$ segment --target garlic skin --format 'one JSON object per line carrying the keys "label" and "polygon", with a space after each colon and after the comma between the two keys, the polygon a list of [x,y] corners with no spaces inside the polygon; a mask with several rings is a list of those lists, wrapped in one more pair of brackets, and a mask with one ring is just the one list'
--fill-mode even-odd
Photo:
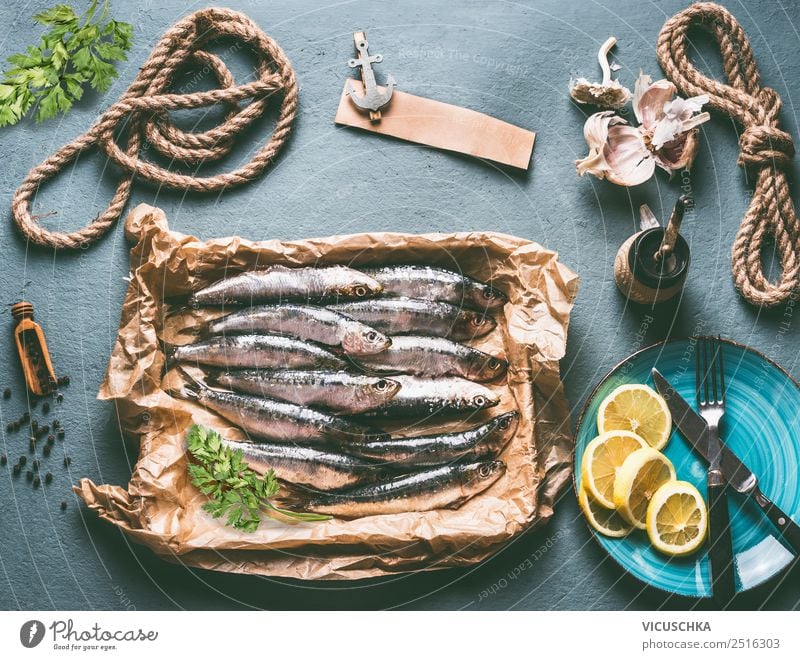
{"label": "garlic skin", "polygon": [[611,77],[611,68],[608,61],[608,53],[617,42],[614,36],[608,38],[601,47],[598,54],[598,59],[603,75],[602,81],[598,83],[593,83],[584,78],[579,78],[570,82],[570,95],[577,103],[594,105],[604,109],[617,110],[626,105],[631,98],[631,92]]}
{"label": "garlic skin", "polygon": [[578,173],[582,176],[587,173],[621,186],[634,186],[643,183],[653,176],[657,165],[669,173],[677,170],[690,168],[698,148],[697,127],[711,118],[707,112],[700,112],[709,98],[705,95],[684,99],[676,96],[677,90],[671,82],[664,80],[653,82],[649,76],[640,73],[633,96],[633,109],[640,126],[633,127],[625,120],[609,111],[596,113],[588,118],[584,127],[584,134],[590,153],[575,163]]}

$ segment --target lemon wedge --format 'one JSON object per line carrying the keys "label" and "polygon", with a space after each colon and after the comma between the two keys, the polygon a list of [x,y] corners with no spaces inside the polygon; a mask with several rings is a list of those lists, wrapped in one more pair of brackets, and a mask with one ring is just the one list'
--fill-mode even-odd
{"label": "lemon wedge", "polygon": [[598,431],[602,433],[618,430],[625,430],[635,433],[641,437],[653,448],[662,449],[666,444],[670,436],[672,424],[671,415],[665,401],[658,393],[648,386],[639,384],[627,384],[617,388],[603,400],[599,408],[597,418]]}
{"label": "lemon wedge", "polygon": [[691,484],[684,481],[672,481],[664,484],[654,493],[647,508],[646,523],[647,534],[653,546],[660,551],[671,556],[681,556],[693,553],[703,544],[707,532],[708,524],[707,508],[701,493]]}
{"label": "lemon wedge", "polygon": [[654,494],[662,485],[676,479],[675,469],[670,461],[661,453],[650,447],[632,451],[619,468],[613,487],[613,502],[619,512],[628,522],[641,529],[646,529],[646,516],[649,503]]}
{"label": "lemon wedge", "polygon": [[608,509],[615,509],[613,498],[614,484],[619,468],[630,454],[647,446],[646,442],[634,433],[627,431],[613,431],[596,436],[587,446],[582,457],[581,468],[582,484],[598,504]]}
{"label": "lemon wedge", "polygon": [[584,514],[592,527],[600,533],[608,537],[617,538],[623,537],[632,531],[633,527],[626,522],[617,512],[604,507],[597,502],[592,495],[588,494],[587,490],[581,485],[578,496],[578,502]]}

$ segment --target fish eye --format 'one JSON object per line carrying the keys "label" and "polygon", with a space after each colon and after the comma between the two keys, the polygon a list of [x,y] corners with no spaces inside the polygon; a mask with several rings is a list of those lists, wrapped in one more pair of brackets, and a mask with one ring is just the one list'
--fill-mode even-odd
{"label": "fish eye", "polygon": [[495,358],[491,358],[488,362],[488,365],[491,370],[496,370],[500,368],[501,366],[501,362]]}
{"label": "fish eye", "polygon": [[359,285],[354,288],[354,295],[357,297],[363,297],[367,295],[367,291],[366,287],[362,285]]}
{"label": "fish eye", "polygon": [[470,321],[471,323],[477,327],[479,327],[485,324],[486,320],[485,316],[479,315],[473,315]]}
{"label": "fish eye", "polygon": [[501,419],[499,423],[499,428],[502,429],[506,429],[510,426],[511,420],[509,417],[504,417],[506,418]]}
{"label": "fish eye", "polygon": [[495,290],[490,287],[485,287],[483,290],[483,296],[488,300],[493,300],[497,298],[497,294]]}
{"label": "fish eye", "polygon": [[378,341],[379,337],[379,336],[377,332],[373,330],[366,333],[366,340],[372,343],[376,343]]}
{"label": "fish eye", "polygon": [[389,381],[385,379],[379,379],[374,385],[375,389],[380,392],[387,391],[390,386]]}
{"label": "fish eye", "polygon": [[483,395],[479,395],[473,398],[473,403],[476,407],[480,408],[484,407],[487,403],[487,399]]}
{"label": "fish eye", "polygon": [[493,470],[491,463],[485,463],[480,466],[478,471],[481,478],[487,478],[492,474]]}

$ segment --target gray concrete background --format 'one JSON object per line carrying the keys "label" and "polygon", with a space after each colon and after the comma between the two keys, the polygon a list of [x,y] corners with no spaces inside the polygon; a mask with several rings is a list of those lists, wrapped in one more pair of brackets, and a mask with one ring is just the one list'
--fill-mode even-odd
{"label": "gray concrete background", "polygon": [[[787,309],[764,313],[747,306],[735,293],[730,275],[730,248],[752,184],[736,163],[738,133],[729,119],[717,115],[702,130],[702,146],[690,179],[669,181],[662,173],[643,186],[628,190],[575,175],[573,160],[586,152],[581,129],[586,112],[569,101],[566,82],[575,73],[597,80],[596,49],[611,33],[619,37],[620,80],[631,88],[639,68],[661,78],[653,49],[662,22],[685,5],[685,1],[571,0],[428,2],[230,1],[229,5],[248,14],[283,47],[296,69],[301,88],[299,116],[292,137],[277,165],[257,183],[216,196],[188,195],[137,183],[132,199],[164,207],[173,228],[205,238],[236,234],[252,239],[305,237],[360,231],[496,230],[534,239],[555,250],[582,278],[562,368],[574,420],[592,387],[608,369],[637,348],[667,337],[690,335],[698,323],[761,350],[800,378],[797,349],[798,325]],[[138,450],[121,439],[113,406],[94,400],[116,332],[128,265],[123,229],[118,225],[100,244],[81,254],[58,254],[28,246],[14,230],[8,209],[12,193],[29,169],[85,128],[124,90],[164,29],[202,4],[173,0],[113,3],[113,15],[135,25],[135,45],[113,88],[103,97],[90,93],[66,116],[37,125],[30,121],[0,131],[2,201],[0,298],[3,308],[23,296],[35,304],[59,372],[73,378],[58,415],[67,429],[66,447],[73,460],[68,472],[52,457],[53,485],[37,490],[0,469],[0,607],[7,609],[241,608],[620,609],[705,607],[651,590],[621,572],[592,541],[569,490],[563,494],[552,523],[518,540],[477,568],[348,583],[299,583],[199,571],[159,561],[79,505],[68,488],[83,475],[99,483],[126,484]],[[351,32],[365,28],[374,50],[385,55],[378,76],[392,72],[403,90],[476,109],[538,132],[531,172],[511,173],[469,159],[335,127],[332,121],[352,47]],[[611,265],[618,247],[634,230],[643,201],[663,217],[684,183],[698,204],[684,226],[694,257],[681,303],[652,311],[628,306],[613,285]],[[798,135],[796,103],[800,102],[800,61],[797,57],[800,6],[791,0],[727,2],[751,38],[764,81],[781,93],[783,128]],[[39,193],[36,211],[58,213],[46,222],[64,228],[79,227],[106,205],[117,171],[92,152]],[[0,386],[11,385],[15,396],[2,403],[2,448],[13,461],[26,450],[24,435],[5,433],[5,424],[24,412],[23,384],[10,339],[12,319],[3,311]],[[0,51],[5,55],[22,50],[40,34],[28,18],[51,2],[14,0],[0,6]],[[800,573],[796,571],[751,592],[735,605],[746,608],[797,608],[800,603]],[[719,56],[702,40],[697,59],[719,74]],[[270,129],[265,120],[246,139],[255,149]],[[229,167],[247,159],[249,150],[241,147],[223,164]],[[240,53],[232,54],[241,77],[248,71]]]}

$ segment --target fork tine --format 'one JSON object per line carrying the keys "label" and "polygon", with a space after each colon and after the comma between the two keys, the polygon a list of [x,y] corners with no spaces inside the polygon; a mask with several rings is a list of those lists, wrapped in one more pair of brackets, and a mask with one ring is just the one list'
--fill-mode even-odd
{"label": "fork tine", "polygon": [[712,398],[708,399],[713,403],[717,403],[721,400],[718,389],[718,357],[719,347],[715,337],[709,337],[710,350],[711,354],[711,363],[710,367],[711,377],[711,390],[710,394]]}
{"label": "fork tine", "polygon": [[721,403],[725,404],[726,395],[725,374],[723,356],[724,353],[723,348],[723,343],[719,334],[717,337],[717,343],[719,359],[720,394],[719,399]]}
{"label": "fork tine", "polygon": [[701,404],[707,404],[709,401],[709,353],[708,339],[705,335],[700,338],[701,358],[702,364],[700,372],[701,385],[698,391],[698,396]]}
{"label": "fork tine", "polygon": [[702,337],[697,337],[695,352],[695,370],[696,386],[695,388],[698,405],[702,400],[701,388],[702,386],[702,368],[701,353],[703,344],[702,343]]}

